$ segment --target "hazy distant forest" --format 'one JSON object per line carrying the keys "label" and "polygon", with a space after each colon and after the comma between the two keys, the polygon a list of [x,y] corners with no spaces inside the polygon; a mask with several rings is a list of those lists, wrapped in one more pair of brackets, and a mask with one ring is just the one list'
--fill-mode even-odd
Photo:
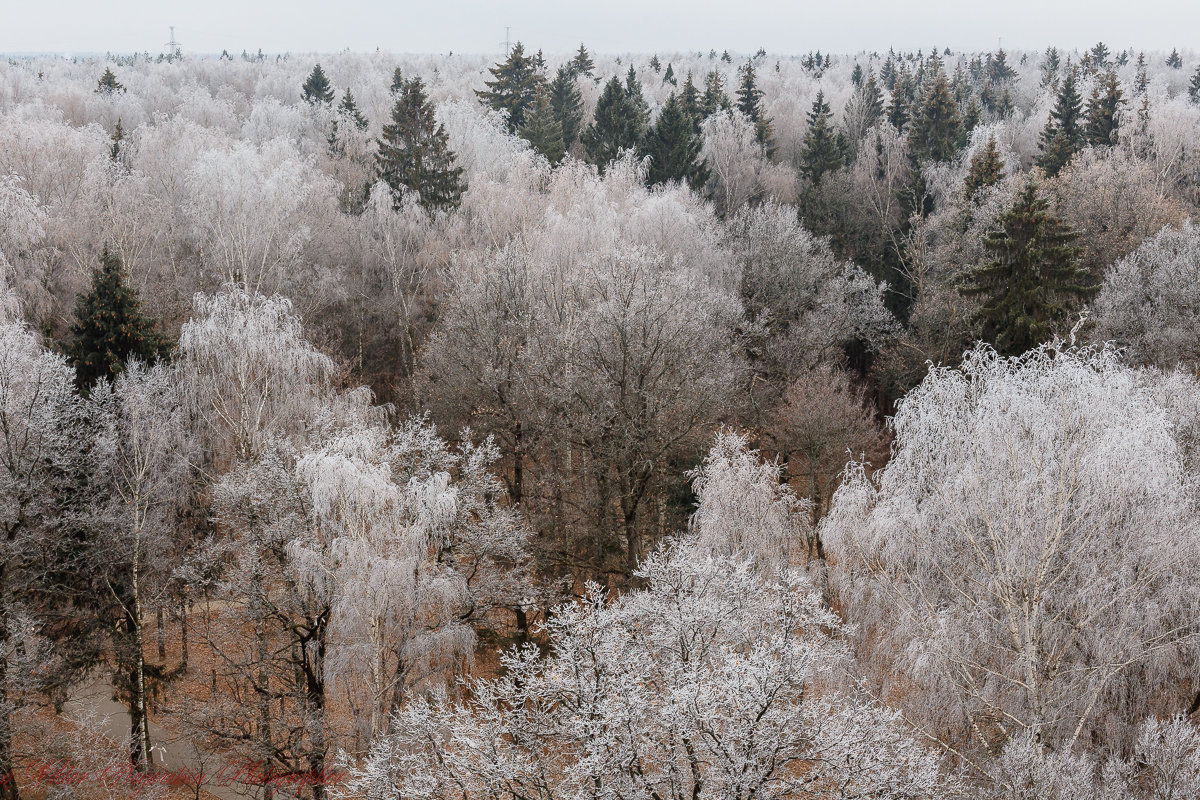
{"label": "hazy distant forest", "polygon": [[0,73],[0,798],[233,798],[214,776],[237,764],[239,790],[254,797],[474,800],[1186,800],[1200,795],[1200,229],[1200,54],[1123,49],[829,54],[544,54],[529,42],[499,56],[187,54],[8,59]]}

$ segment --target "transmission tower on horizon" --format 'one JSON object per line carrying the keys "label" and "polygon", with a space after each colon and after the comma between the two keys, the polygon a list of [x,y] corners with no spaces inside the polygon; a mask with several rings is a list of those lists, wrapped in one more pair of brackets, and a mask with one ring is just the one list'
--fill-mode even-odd
{"label": "transmission tower on horizon", "polygon": [[169,26],[170,34],[170,41],[163,46],[169,49],[167,50],[172,54],[178,55],[181,49],[182,43],[175,41],[174,26]]}

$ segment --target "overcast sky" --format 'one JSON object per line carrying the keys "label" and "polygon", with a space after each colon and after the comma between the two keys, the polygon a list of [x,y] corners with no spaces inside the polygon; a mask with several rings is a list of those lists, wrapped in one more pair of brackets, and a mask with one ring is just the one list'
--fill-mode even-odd
{"label": "overcast sky", "polygon": [[161,52],[171,24],[187,53],[252,52],[326,52],[346,49],[430,53],[462,52],[491,53],[501,51],[507,25],[513,38],[550,53],[565,53],[585,41],[591,50],[608,53],[724,49],[748,54],[762,47],[775,54],[796,54],[818,49],[836,52],[906,48],[990,49],[1000,40],[1009,49],[1043,49],[1048,42],[1070,49],[1104,41],[1115,51],[1128,47],[1151,50],[1200,47],[1200,3],[1175,0],[822,0],[802,2],[779,0],[599,0],[583,3],[547,0],[345,0],[207,0],[203,2],[174,2],[170,0],[0,0],[0,52]]}

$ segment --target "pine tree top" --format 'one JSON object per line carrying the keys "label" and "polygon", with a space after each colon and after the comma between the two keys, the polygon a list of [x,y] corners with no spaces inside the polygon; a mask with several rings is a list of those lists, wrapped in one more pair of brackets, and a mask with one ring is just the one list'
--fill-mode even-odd
{"label": "pine tree top", "polygon": [[582,42],[577,53],[570,63],[571,69],[576,75],[581,75],[592,76],[595,66],[591,56]]}
{"label": "pine tree top", "polygon": [[113,94],[119,92],[125,92],[126,88],[118,81],[115,75],[109,67],[106,67],[104,72],[99,79],[95,93],[100,94]]}
{"label": "pine tree top", "polygon": [[538,88],[545,81],[536,56],[526,56],[523,44],[518,41],[512,48],[506,60],[488,69],[494,79],[485,82],[486,90],[477,90],[476,95],[481,102],[497,110],[505,111],[508,116],[509,130],[515,132],[524,122],[525,113],[532,103]]}
{"label": "pine tree top", "polygon": [[321,65],[317,63],[302,86],[302,97],[304,101],[312,105],[322,104],[331,105],[335,97],[333,88]]}

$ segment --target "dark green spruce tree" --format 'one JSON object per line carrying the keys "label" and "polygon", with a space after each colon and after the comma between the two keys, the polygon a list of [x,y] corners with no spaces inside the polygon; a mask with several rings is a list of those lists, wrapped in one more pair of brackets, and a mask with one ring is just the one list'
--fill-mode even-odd
{"label": "dark green spruce tree", "polygon": [[531,107],[538,88],[545,80],[537,65],[535,56],[526,56],[522,42],[518,42],[512,48],[507,59],[489,69],[494,80],[485,81],[486,90],[477,90],[476,94],[482,103],[507,113],[509,130],[514,133],[524,124],[526,111]]}
{"label": "dark green spruce tree", "polygon": [[684,111],[693,119],[698,133],[704,118],[704,109],[701,94],[695,84],[690,69],[687,74],[683,85],[680,90],[680,101]]}
{"label": "dark green spruce tree", "polygon": [[555,165],[561,161],[565,153],[565,147],[562,125],[552,106],[548,88],[542,87],[535,96],[532,107],[526,112],[524,124],[519,131],[520,136],[530,142],[531,146],[548,160],[550,164]]}
{"label": "dark green spruce tree", "polygon": [[725,90],[723,77],[718,70],[712,70],[706,78],[705,89],[701,102],[703,117],[706,118],[719,111],[728,110],[732,108],[731,102]]}
{"label": "dark green spruce tree", "polygon": [[577,86],[574,74],[567,66],[558,68],[554,80],[549,83],[549,101],[561,129],[564,148],[569,149],[579,137],[582,128],[583,110],[582,96]]}
{"label": "dark green spruce tree", "polygon": [[571,72],[576,76],[583,76],[592,77],[595,66],[591,56],[582,42],[576,55],[569,63]]}
{"label": "dark green spruce tree", "polygon": [[639,129],[643,132],[648,128],[650,117],[649,105],[645,98],[642,84],[638,78],[634,67],[630,65],[626,75],[625,84],[625,92],[631,106],[637,113]]}
{"label": "dark green spruce tree", "polygon": [[1082,100],[1077,87],[1077,70],[1069,67],[1061,82],[1057,95],[1055,106],[1041,135],[1041,153],[1037,162],[1049,176],[1054,177],[1083,146],[1085,139],[1082,116]]}
{"label": "dark green spruce tree", "polygon": [[1194,103],[1200,104],[1200,66],[1198,66],[1196,71],[1193,75],[1189,84],[1188,93],[1190,100]]}
{"label": "dark green spruce tree", "polygon": [[908,135],[909,150],[915,161],[948,161],[954,158],[962,142],[963,135],[961,122],[950,84],[938,58],[933,56],[926,70],[919,103],[911,119]]}
{"label": "dark green spruce tree", "polygon": [[736,93],[736,108],[755,125],[756,140],[769,154],[772,149],[771,142],[771,124],[765,113],[763,106],[763,92],[758,88],[755,72],[752,61],[747,61],[740,71],[740,78],[739,87]]}
{"label": "dark green spruce tree", "polygon": [[1110,146],[1117,143],[1118,125],[1118,113],[1125,102],[1116,71],[1109,69],[1105,74],[1103,79],[1096,82],[1087,105],[1085,135],[1088,144],[1094,147]]}
{"label": "dark green spruce tree", "polygon": [[597,103],[594,119],[583,134],[582,139],[590,161],[602,170],[609,162],[618,157],[620,150],[636,150],[641,144],[644,131],[644,121],[639,109],[633,104],[626,89],[618,78],[612,77],[606,85]]}
{"label": "dark green spruce tree", "polygon": [[1031,180],[1021,192],[1011,209],[998,220],[998,228],[985,236],[982,244],[993,259],[971,272],[969,284],[961,289],[965,295],[981,297],[982,304],[976,316],[982,327],[982,337],[1004,355],[1019,355],[1048,340],[1075,309],[1095,293],[1095,287],[1089,284],[1085,270],[1078,266],[1080,250],[1072,244],[1078,235],[1048,210],[1048,202],[1039,196],[1036,184]]}
{"label": "dark green spruce tree", "polygon": [[644,152],[651,157],[647,181],[651,185],[675,181],[686,182],[692,189],[700,189],[708,181],[709,169],[700,157],[702,142],[695,130],[695,126],[676,94],[672,93],[664,105],[655,124],[646,135]]}
{"label": "dark green spruce tree", "polygon": [[819,185],[825,175],[840,168],[843,164],[844,152],[836,131],[833,127],[831,109],[824,97],[823,90],[818,92],[807,118],[808,125],[804,136],[800,159],[800,172],[815,185]]}
{"label": "dark green spruce tree", "polygon": [[304,101],[314,106],[319,104],[332,105],[334,98],[334,91],[328,78],[318,62],[302,85],[302,97]]}
{"label": "dark green spruce tree", "polygon": [[392,110],[391,123],[383,127],[375,158],[377,179],[385,181],[396,195],[396,205],[400,205],[400,192],[405,191],[417,192],[421,206],[428,211],[451,210],[458,207],[466,187],[462,179],[462,168],[455,165],[455,156],[449,147],[449,137],[443,127],[436,122],[434,105],[425,95],[423,83],[419,77],[405,80]]}
{"label": "dark green spruce tree", "polygon": [[76,370],[77,384],[86,392],[101,378],[112,379],[122,371],[131,357],[136,357],[148,363],[165,356],[169,349],[168,342],[158,330],[155,322],[142,313],[138,296],[126,281],[125,271],[120,258],[105,246],[101,256],[99,269],[94,270],[90,290],[78,298],[75,316],[65,350]]}

